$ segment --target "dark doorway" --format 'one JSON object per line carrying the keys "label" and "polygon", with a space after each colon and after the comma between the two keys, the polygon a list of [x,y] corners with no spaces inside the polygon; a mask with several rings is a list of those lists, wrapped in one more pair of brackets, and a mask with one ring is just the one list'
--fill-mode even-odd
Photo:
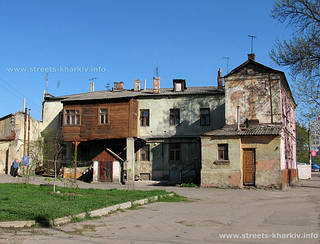
{"label": "dark doorway", "polygon": [[112,178],[113,172],[113,162],[111,161],[99,161],[99,181],[104,182],[112,182],[113,180],[113,176]]}
{"label": "dark doorway", "polygon": [[7,149],[6,152],[5,169],[5,174],[8,174],[9,172],[9,149]]}

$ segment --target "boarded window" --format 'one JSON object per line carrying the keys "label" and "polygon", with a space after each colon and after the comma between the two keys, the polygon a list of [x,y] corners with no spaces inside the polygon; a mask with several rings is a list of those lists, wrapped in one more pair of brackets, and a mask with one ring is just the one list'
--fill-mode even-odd
{"label": "boarded window", "polygon": [[148,145],[146,145],[140,149],[140,161],[150,161],[150,146]]}
{"label": "boarded window", "polygon": [[108,124],[108,109],[104,108],[103,109],[99,109],[99,123],[102,124]]}
{"label": "boarded window", "polygon": [[149,126],[149,122],[150,116],[149,109],[141,109],[140,112],[140,125],[143,126]]}
{"label": "boarded window", "polygon": [[200,125],[203,126],[209,126],[210,124],[210,108],[200,108]]}
{"label": "boarded window", "polygon": [[80,111],[78,110],[65,110],[65,124],[68,125],[80,125]]}
{"label": "boarded window", "polygon": [[174,144],[169,144],[169,160],[174,161],[179,161],[180,159],[180,152],[181,154],[180,144],[178,143],[172,143]]}
{"label": "boarded window", "polygon": [[170,109],[170,125],[176,125],[180,124],[180,109]]}
{"label": "boarded window", "polygon": [[228,153],[228,144],[218,144],[218,160],[229,160]]}

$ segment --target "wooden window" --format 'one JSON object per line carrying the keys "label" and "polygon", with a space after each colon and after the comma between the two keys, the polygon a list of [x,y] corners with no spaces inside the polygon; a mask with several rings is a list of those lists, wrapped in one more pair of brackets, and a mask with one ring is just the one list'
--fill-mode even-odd
{"label": "wooden window", "polygon": [[228,144],[218,144],[218,160],[229,160],[228,153]]}
{"label": "wooden window", "polygon": [[80,111],[78,110],[65,110],[65,124],[68,125],[80,125]]}
{"label": "wooden window", "polygon": [[149,126],[149,122],[150,116],[149,109],[141,109],[140,112],[140,125],[143,126]]}
{"label": "wooden window", "polygon": [[150,161],[150,146],[148,145],[146,145],[140,149],[140,161]]}
{"label": "wooden window", "polygon": [[100,108],[99,111],[99,123],[102,124],[108,124],[108,109],[106,108]]}
{"label": "wooden window", "polygon": [[170,109],[170,125],[176,125],[180,124],[180,109]]}
{"label": "wooden window", "polygon": [[209,126],[210,124],[210,108],[200,108],[200,125],[203,126]]}
{"label": "wooden window", "polygon": [[180,145],[179,143],[172,143],[174,144],[169,144],[169,160],[174,161],[179,161],[180,159],[180,152],[181,154]]}

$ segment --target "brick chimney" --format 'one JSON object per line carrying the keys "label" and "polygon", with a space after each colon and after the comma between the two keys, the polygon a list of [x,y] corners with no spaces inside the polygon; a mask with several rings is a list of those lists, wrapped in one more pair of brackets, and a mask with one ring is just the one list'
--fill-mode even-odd
{"label": "brick chimney", "polygon": [[250,53],[249,55],[248,53],[248,60],[256,61],[255,60],[255,54],[254,53]]}
{"label": "brick chimney", "polygon": [[219,89],[223,89],[223,77],[222,77],[220,68],[219,67],[217,78],[217,88]]}
{"label": "brick chimney", "polygon": [[138,79],[134,81],[134,91],[140,91],[141,89],[141,81]]}
{"label": "brick chimney", "polygon": [[153,77],[153,93],[157,94],[160,93],[160,77]]}
{"label": "brick chimney", "polygon": [[124,90],[124,82],[120,81],[122,82],[114,82],[114,85],[113,90],[116,91],[120,91]]}

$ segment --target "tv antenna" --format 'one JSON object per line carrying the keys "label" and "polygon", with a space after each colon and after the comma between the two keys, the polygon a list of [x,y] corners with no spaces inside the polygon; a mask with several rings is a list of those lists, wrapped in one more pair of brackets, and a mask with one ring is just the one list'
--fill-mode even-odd
{"label": "tv antenna", "polygon": [[252,55],[253,51],[253,45],[254,39],[257,37],[254,35],[249,35],[247,36],[251,38],[251,52],[250,52]]}
{"label": "tv antenna", "polygon": [[49,93],[48,92],[48,73],[45,73],[45,94]]}
{"label": "tv antenna", "polygon": [[107,83],[105,87],[106,89],[106,90],[110,91],[110,83]]}
{"label": "tv antenna", "polygon": [[156,66],[155,71],[155,77],[159,77],[159,66]]}
{"label": "tv antenna", "polygon": [[229,73],[229,63],[230,57],[226,56],[222,58],[225,60],[226,60],[226,64],[227,70],[226,68],[226,73]]}

